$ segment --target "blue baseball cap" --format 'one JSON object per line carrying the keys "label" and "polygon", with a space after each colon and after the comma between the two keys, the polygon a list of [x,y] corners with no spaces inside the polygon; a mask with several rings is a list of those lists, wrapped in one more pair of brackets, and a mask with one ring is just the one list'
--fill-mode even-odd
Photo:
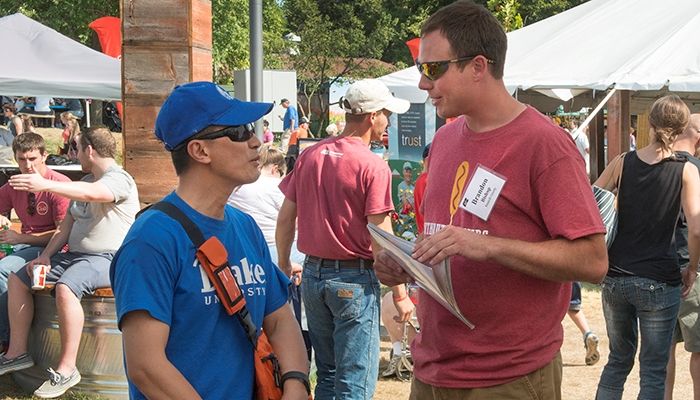
{"label": "blue baseball cap", "polygon": [[163,142],[167,150],[171,151],[191,137],[209,126],[235,126],[247,124],[256,121],[269,113],[273,106],[273,103],[247,102],[233,98],[221,87],[211,82],[200,81],[188,83],[176,87],[165,101],[158,114],[155,126],[155,134],[158,139]]}

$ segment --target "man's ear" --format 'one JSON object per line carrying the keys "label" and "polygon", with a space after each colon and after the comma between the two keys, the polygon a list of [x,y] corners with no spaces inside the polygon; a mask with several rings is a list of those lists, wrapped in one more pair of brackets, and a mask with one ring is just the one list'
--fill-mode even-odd
{"label": "man's ear", "polygon": [[471,69],[475,81],[481,80],[488,72],[488,60],[483,56],[478,56],[466,67]]}
{"label": "man's ear", "polygon": [[209,149],[203,141],[199,140],[191,140],[187,145],[187,150],[190,157],[196,162],[207,164],[211,162],[211,158],[209,153]]}

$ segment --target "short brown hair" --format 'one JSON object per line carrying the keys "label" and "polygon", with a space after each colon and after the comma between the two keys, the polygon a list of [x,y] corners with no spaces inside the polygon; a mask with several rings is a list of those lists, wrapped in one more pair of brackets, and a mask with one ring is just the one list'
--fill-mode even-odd
{"label": "short brown hair", "polygon": [[689,122],[690,112],[686,104],[676,94],[671,94],[660,98],[653,103],[649,115],[649,123],[654,133],[654,139],[661,144],[664,150],[668,151],[672,151],[672,145],[678,135],[682,134]]}
{"label": "short brown hair", "polygon": [[[503,77],[507,45],[507,37],[500,23],[486,8],[471,1],[461,0],[455,2],[440,9],[425,21],[421,30],[421,37],[435,31],[440,31],[448,41],[455,57],[463,57],[475,55],[481,55],[494,62],[488,64],[494,78],[499,79]],[[420,60],[424,61],[438,61],[436,60]]]}
{"label": "short brown hair", "polygon": [[105,127],[94,127],[79,135],[79,140],[81,148],[85,150],[89,144],[96,151],[98,155],[104,158],[116,158],[116,140],[110,131]]}
{"label": "short brown hair", "polygon": [[39,150],[42,155],[46,153],[46,147],[44,138],[40,135],[35,133],[29,132],[25,132],[27,133],[20,134],[15,137],[12,144],[12,149],[14,154],[19,153],[24,153],[35,150]]}
{"label": "short brown hair", "polygon": [[14,115],[16,112],[16,108],[14,104],[8,103],[6,103],[2,105],[3,112],[5,110],[10,110]]}

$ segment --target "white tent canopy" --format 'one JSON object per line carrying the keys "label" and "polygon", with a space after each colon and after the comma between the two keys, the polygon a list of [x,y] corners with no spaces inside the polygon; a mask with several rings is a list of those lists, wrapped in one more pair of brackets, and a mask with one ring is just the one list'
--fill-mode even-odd
{"label": "white tent canopy", "polygon": [[[604,90],[612,87],[625,90],[659,90],[665,87],[672,91],[700,92],[700,45],[697,40],[700,29],[700,0],[675,0],[671,3],[655,0],[592,0],[579,6],[508,34],[508,50],[506,60],[504,81],[510,91],[533,89],[562,98],[567,94],[551,89],[575,89],[574,94],[586,89]],[[420,77],[416,68],[412,67],[379,78],[397,94],[415,102],[426,101],[427,94],[417,88]]]}
{"label": "white tent canopy", "polygon": [[85,46],[21,14],[19,13],[0,18],[0,35],[3,39],[2,53],[4,58],[0,62],[0,95],[43,96],[70,98],[89,98],[109,100],[121,100],[121,72],[120,61]]}

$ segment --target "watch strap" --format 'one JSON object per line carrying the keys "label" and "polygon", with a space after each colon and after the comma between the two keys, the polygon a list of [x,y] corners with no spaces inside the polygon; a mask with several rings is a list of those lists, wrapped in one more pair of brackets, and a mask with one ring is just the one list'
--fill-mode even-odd
{"label": "watch strap", "polygon": [[284,388],[284,383],[289,379],[293,379],[301,381],[306,389],[307,394],[311,395],[311,391],[310,384],[308,374],[298,371],[288,371],[282,375],[280,387]]}

